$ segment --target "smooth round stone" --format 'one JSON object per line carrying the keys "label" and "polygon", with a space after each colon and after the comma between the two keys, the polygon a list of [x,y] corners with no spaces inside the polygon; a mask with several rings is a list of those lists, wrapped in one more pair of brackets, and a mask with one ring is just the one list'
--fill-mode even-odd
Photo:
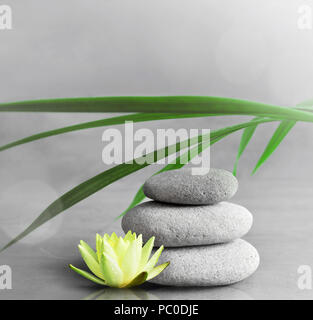
{"label": "smooth round stone", "polygon": [[144,194],[149,198],[157,201],[177,204],[198,205],[213,204],[230,199],[236,192],[238,188],[238,181],[233,175],[233,174],[225,170],[211,168],[208,174],[200,175],[192,175],[192,171],[190,167],[177,170],[167,171],[151,177],[146,181],[143,187]]}
{"label": "smooth round stone", "polygon": [[147,241],[150,237],[155,236],[155,246],[163,245],[166,247],[177,247],[182,246],[205,245],[227,242],[240,238],[248,232],[252,225],[253,219],[252,214],[245,208],[239,205],[228,202],[221,202],[215,205],[197,206],[186,206],[169,204],[151,201],[140,204],[131,210],[122,218],[122,228],[126,234],[129,230],[143,235],[144,241]]}
{"label": "smooth round stone", "polygon": [[170,260],[170,265],[161,273],[150,281],[157,284],[173,286],[217,286],[233,284],[246,278],[255,272],[259,264],[259,256],[257,250],[251,244],[241,239],[239,239],[229,243],[206,246],[178,248],[165,248],[161,255],[158,263],[163,263]]}

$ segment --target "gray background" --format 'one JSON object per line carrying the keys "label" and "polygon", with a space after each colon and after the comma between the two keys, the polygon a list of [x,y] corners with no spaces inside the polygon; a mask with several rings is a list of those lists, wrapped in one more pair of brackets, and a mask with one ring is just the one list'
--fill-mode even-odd
{"label": "gray background", "polygon": [[[8,0],[0,3],[12,5],[13,13],[13,30],[0,32],[0,102],[39,98],[120,95],[206,95],[232,97],[290,106],[313,97],[313,30],[298,30],[297,23],[299,6],[306,4],[313,6],[313,1],[257,0],[215,1],[157,0],[50,1],[42,0],[16,1]],[[313,291],[302,291],[297,288],[297,266],[304,264],[313,266],[312,241],[313,220],[312,215],[313,168],[312,125],[308,123],[298,123],[279,148],[254,177],[249,174],[270,138],[276,125],[268,124],[259,127],[240,163],[238,176],[240,187],[234,201],[247,206],[254,215],[255,223],[247,239],[259,249],[262,261],[258,272],[252,277],[234,286],[220,289],[191,289],[186,291],[150,286],[145,287],[148,298],[201,298],[205,299],[240,298],[260,299],[265,298],[313,298]],[[76,245],[80,239],[92,241],[95,232],[120,231],[119,223],[113,220],[129,203],[137,189],[158,167],[152,166],[114,184],[67,211],[0,256],[0,265],[7,264],[13,268],[13,291],[0,291],[0,299],[46,298],[81,299],[98,290],[68,271],[65,265],[79,260]],[[4,244],[30,222],[54,199],[79,183],[108,168],[101,161],[103,128],[66,134],[18,147],[0,154],[0,245]],[[113,115],[87,114],[17,114],[1,113],[0,118],[0,145],[30,134]],[[246,120],[250,117],[218,117],[209,119],[166,121],[136,125],[136,127],[161,128],[219,128]],[[236,133],[213,146],[211,153],[212,166],[232,170],[241,133]],[[121,298],[121,292],[111,290],[104,293],[102,298]]]}

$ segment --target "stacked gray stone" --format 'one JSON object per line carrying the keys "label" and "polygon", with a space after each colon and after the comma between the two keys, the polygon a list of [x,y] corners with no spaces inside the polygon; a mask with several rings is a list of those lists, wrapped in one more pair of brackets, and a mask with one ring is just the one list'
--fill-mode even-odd
{"label": "stacked gray stone", "polygon": [[211,169],[206,175],[193,175],[191,169],[186,168],[178,170],[168,171],[152,177],[145,182],[143,190],[146,196],[154,200],[140,204],[129,211],[123,218],[122,227],[125,232],[129,230],[143,235],[143,240],[147,241],[150,237],[155,236],[155,246],[165,245],[165,248],[160,258],[160,263],[170,261],[170,266],[150,282],[164,285],[181,286],[212,286],[232,284],[248,277],[256,270],[259,264],[259,254],[253,246],[240,238],[246,234],[252,226],[253,218],[250,212],[244,207],[227,201],[235,194],[238,188],[238,181],[230,172],[220,169]]}

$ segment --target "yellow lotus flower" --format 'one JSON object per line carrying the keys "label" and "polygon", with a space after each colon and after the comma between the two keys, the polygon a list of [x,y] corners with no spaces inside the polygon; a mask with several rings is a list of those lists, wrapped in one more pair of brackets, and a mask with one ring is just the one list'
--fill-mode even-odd
{"label": "yellow lotus flower", "polygon": [[149,259],[154,243],[155,237],[151,237],[142,248],[142,235],[137,236],[129,230],[124,238],[118,237],[114,232],[110,237],[107,233],[102,238],[98,233],[96,236],[96,253],[85,241],[80,241],[79,249],[83,259],[93,274],[88,273],[69,264],[70,268],[82,276],[98,284],[114,287],[123,288],[127,288],[139,285],[148,280],[152,279],[164,270],[169,264],[169,262],[155,266],[165,246],[162,246],[155,252],[153,256]]}

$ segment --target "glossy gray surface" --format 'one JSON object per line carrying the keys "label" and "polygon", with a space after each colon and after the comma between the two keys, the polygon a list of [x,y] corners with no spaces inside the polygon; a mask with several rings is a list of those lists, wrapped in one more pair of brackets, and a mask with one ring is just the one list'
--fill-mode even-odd
{"label": "glossy gray surface", "polygon": [[[97,1],[73,0],[31,0],[27,1],[5,0],[13,9],[13,30],[0,32],[0,101],[12,101],[37,98],[112,95],[207,95],[233,97],[290,106],[312,97],[313,69],[312,59],[313,41],[313,30],[301,30],[296,26],[302,0],[264,0],[261,5],[259,0],[200,0],[196,2],[187,0],[130,1],[116,0]],[[148,168],[116,183],[62,214],[51,223],[0,255],[0,265],[9,264],[13,271],[13,290],[0,292],[0,299],[36,299],[131,298],[138,297],[165,299],[249,299],[282,298],[286,299],[313,298],[313,290],[299,290],[297,284],[299,264],[313,266],[313,218],[312,214],[313,174],[313,125],[309,123],[298,123],[279,148],[254,177],[250,173],[278,124],[261,125],[257,130],[240,162],[238,175],[239,190],[233,200],[247,207],[254,216],[254,225],[246,238],[258,249],[262,260],[259,269],[251,278],[232,286],[214,289],[198,288],[184,289],[170,288],[147,285],[136,291],[100,290],[66,268],[68,263],[80,265],[77,244],[81,238],[93,244],[95,233],[121,230],[118,222],[114,223],[114,218],[127,207],[137,189],[157,168]],[[36,142],[0,153],[0,247],[17,234],[57,197],[83,181],[108,168],[101,160],[103,128],[63,135]],[[15,114],[1,113],[0,118],[0,145],[46,130],[103,118],[101,114]],[[136,124],[135,128],[204,128],[217,129],[246,120],[251,117],[214,117],[209,119],[153,122],[146,124]],[[240,136],[238,132],[215,144],[212,150],[212,166],[232,171]],[[305,4],[313,6],[312,0],[307,0]]]}
{"label": "glossy gray surface", "polygon": [[[312,241],[313,224],[311,202],[312,186],[310,182],[267,181],[263,182],[256,178],[252,178],[240,187],[235,200],[249,208],[254,214],[255,221],[252,229],[246,239],[252,243],[259,251],[261,258],[261,265],[254,275],[244,281],[228,287],[212,288],[177,288],[165,287],[148,284],[140,288],[132,290],[126,290],[102,289],[73,273],[67,267],[68,262],[78,266],[83,266],[76,246],[81,238],[93,244],[93,236],[96,232],[120,230],[119,222],[114,223],[113,219],[120,210],[125,206],[130,197],[128,187],[120,185],[101,193],[65,213],[61,224],[55,237],[32,245],[26,244],[18,244],[0,255],[0,263],[11,265],[13,272],[13,289],[9,291],[0,291],[0,299],[120,299],[279,299],[312,299],[313,291],[297,289],[297,280],[299,276],[297,270],[300,265],[308,265],[313,266]],[[1,245],[7,241],[8,237],[1,231],[0,236]],[[1,219],[1,226],[6,222]]]}

